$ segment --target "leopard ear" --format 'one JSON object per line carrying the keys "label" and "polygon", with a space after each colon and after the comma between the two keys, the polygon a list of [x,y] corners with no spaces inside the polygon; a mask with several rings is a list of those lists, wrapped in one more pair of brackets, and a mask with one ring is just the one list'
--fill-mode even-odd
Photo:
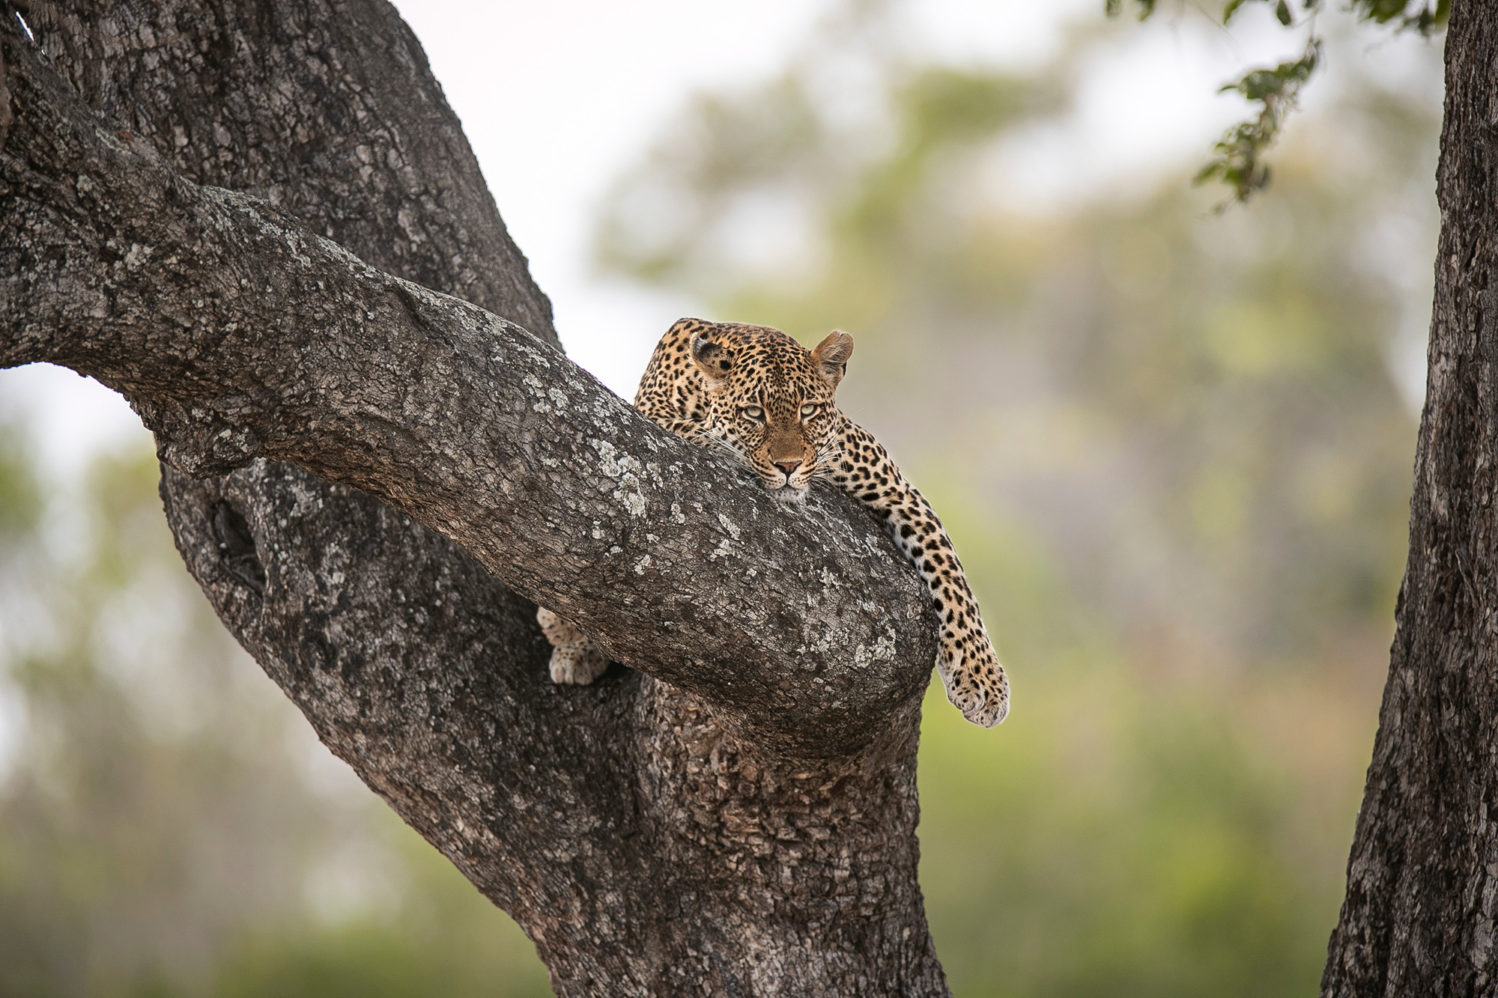
{"label": "leopard ear", "polygon": [[732,367],[732,357],[721,345],[703,337],[695,337],[692,343],[692,356],[697,365],[708,378],[715,380],[724,377]]}
{"label": "leopard ear", "polygon": [[844,376],[847,363],[853,352],[853,337],[844,331],[833,331],[811,353],[813,363],[825,379],[835,388]]}

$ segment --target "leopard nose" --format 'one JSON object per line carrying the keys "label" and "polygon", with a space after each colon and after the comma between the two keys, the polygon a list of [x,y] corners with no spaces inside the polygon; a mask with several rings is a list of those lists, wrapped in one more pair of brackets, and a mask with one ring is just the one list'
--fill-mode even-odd
{"label": "leopard nose", "polygon": [[779,461],[774,462],[775,466],[783,471],[788,478],[804,463],[800,459],[795,460]]}

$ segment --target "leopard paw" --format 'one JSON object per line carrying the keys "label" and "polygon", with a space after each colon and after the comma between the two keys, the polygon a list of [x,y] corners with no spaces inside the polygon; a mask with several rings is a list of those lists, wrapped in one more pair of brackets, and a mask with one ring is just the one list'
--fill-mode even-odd
{"label": "leopard paw", "polygon": [[1009,708],[1009,693],[1007,677],[990,648],[987,653],[968,658],[955,649],[939,657],[937,668],[950,702],[960,710],[967,721],[990,729],[1006,719]]}
{"label": "leopard paw", "polygon": [[550,658],[550,677],[555,684],[590,685],[607,670],[608,660],[591,644],[579,643],[554,648]]}

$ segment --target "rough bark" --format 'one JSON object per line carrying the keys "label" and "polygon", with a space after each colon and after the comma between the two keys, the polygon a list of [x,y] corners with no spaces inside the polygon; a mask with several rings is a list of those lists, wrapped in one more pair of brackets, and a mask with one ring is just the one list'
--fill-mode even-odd
{"label": "rough bark", "polygon": [[[157,436],[168,520],[187,565],[224,621],[342,759],[532,936],[560,994],[945,994],[914,879],[916,714],[935,651],[934,624],[917,581],[870,518],[828,490],[795,512],[759,493],[735,467],[657,430],[556,353],[547,303],[531,282],[414,39],[389,6],[372,0],[250,3],[29,4],[35,45],[5,18],[0,123],[0,367],[46,359],[120,389]],[[542,599],[604,637],[627,665],[590,689],[552,688],[529,599]]]}
{"label": "rough bark", "polygon": [[1408,562],[1397,609],[1397,630],[1374,749],[1349,862],[1347,892],[1321,987],[1323,996],[1491,996],[1498,987],[1494,948],[1498,895],[1498,640],[1498,508],[1494,469],[1498,454],[1498,106],[1498,3],[1453,2],[1446,44],[1446,98],[1437,190],[1441,213],[1427,389],[1416,458]]}

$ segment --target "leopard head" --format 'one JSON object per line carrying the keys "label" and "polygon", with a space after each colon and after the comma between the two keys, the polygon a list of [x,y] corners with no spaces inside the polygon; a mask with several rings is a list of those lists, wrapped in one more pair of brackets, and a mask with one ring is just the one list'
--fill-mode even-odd
{"label": "leopard head", "polygon": [[832,332],[814,350],[808,350],[783,333],[770,327],[726,325],[710,328],[692,340],[692,358],[707,383],[707,431],[751,467],[764,487],[784,499],[801,500],[812,479],[824,470],[835,446],[838,416],[833,397],[852,352],[853,338],[845,332]]}

